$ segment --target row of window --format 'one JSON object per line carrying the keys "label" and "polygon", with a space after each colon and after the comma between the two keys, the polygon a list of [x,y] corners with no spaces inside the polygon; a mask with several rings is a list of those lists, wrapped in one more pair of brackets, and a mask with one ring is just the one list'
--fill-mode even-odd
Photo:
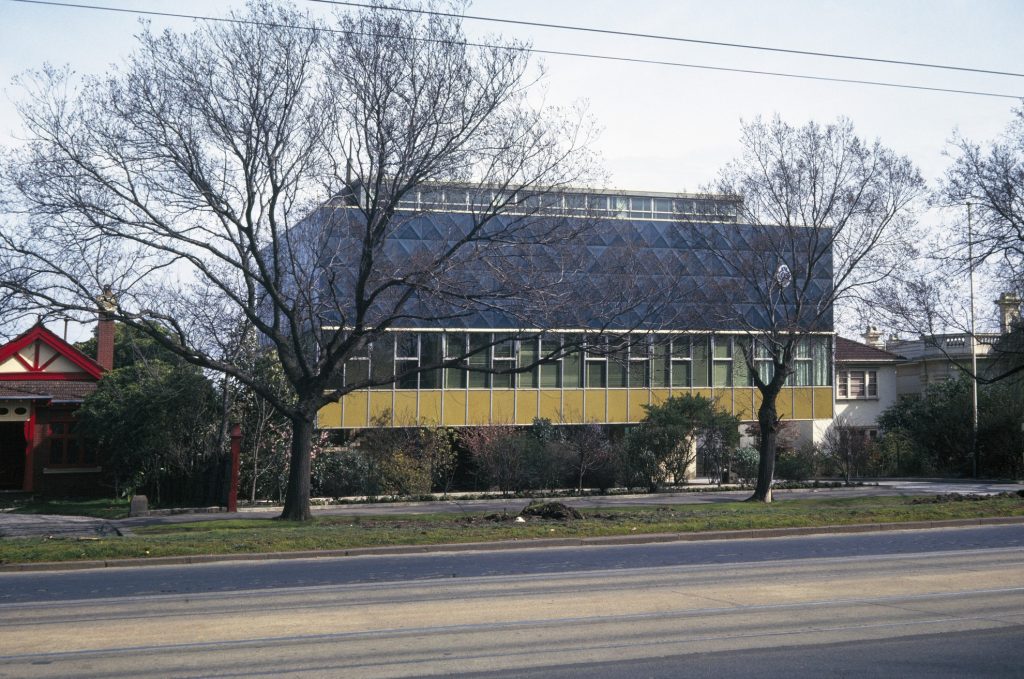
{"label": "row of window", "polygon": [[[744,338],[726,335],[642,336],[629,341],[600,338],[587,344],[583,337],[567,335],[515,340],[489,333],[397,332],[374,342],[365,354],[346,361],[342,378],[345,386],[356,386],[371,381],[383,383],[377,388],[390,389],[390,376],[398,374],[397,389],[528,388],[670,388],[752,386],[753,382],[744,357]],[[830,382],[830,347],[828,337],[807,339],[798,346],[794,373],[787,382],[790,386],[828,386]],[[774,369],[767,352],[758,347],[754,357],[757,371],[762,380],[770,380]],[[437,364],[457,359],[460,366],[417,372],[420,366]]]}
{"label": "row of window", "polygon": [[519,195],[509,194],[503,195],[491,190],[445,188],[441,189],[428,189],[412,192],[398,204],[401,209],[447,211],[473,211],[508,202],[508,209],[514,213],[518,205],[525,211],[537,211],[579,216],[586,215],[618,218],[676,220],[683,216],[704,218],[716,221],[736,221],[736,203],[728,200],[583,194],[579,193],[554,193]]}

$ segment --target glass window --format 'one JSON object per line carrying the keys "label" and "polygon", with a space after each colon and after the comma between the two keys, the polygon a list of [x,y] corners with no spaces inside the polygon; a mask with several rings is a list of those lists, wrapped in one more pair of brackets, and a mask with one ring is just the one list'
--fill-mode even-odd
{"label": "glass window", "polygon": [[394,351],[395,345],[395,337],[388,332],[373,341],[371,346],[370,363],[370,380],[380,383],[370,388],[377,389],[391,389],[395,373]]}
{"label": "glass window", "polygon": [[566,388],[579,388],[581,385],[581,375],[582,353],[581,349],[577,348],[564,349],[566,347],[580,347],[580,337],[569,335],[564,337],[563,349],[566,351],[565,355],[562,361],[562,386]]}
{"label": "glass window", "polygon": [[92,451],[86,453],[77,432],[77,422],[70,421],[66,422],[51,422],[49,426],[49,444],[48,464],[55,465],[79,465],[85,463],[95,463],[95,457]]}
{"label": "glass window", "polygon": [[671,341],[661,336],[653,343],[653,353],[651,365],[651,383],[654,388],[662,388],[670,386],[671,382],[671,364],[670,355]]}
{"label": "glass window", "polygon": [[543,361],[539,368],[541,388],[557,388],[561,387],[561,374],[562,360],[560,357],[551,359],[543,358],[549,356],[559,356],[562,347],[560,338],[556,337],[546,337],[541,340],[541,356]]}
{"label": "glass window", "polygon": [[588,360],[586,366],[586,388],[605,388],[607,385],[607,364],[606,360]]}
{"label": "glass window", "polygon": [[519,341],[519,351],[518,366],[521,367],[532,365],[531,369],[518,373],[518,383],[520,388],[537,388],[537,371],[536,362],[538,358],[538,339],[531,338]]}
{"label": "glass window", "polygon": [[707,336],[695,336],[691,338],[692,365],[691,372],[691,382],[693,387],[705,387],[709,386],[709,375],[710,371],[709,362],[709,348],[710,338]]}
{"label": "glass window", "polygon": [[[497,371],[505,370],[510,371],[514,369],[516,360],[515,351],[515,341],[511,339],[505,338],[495,337],[495,343],[492,351],[493,355],[493,369]],[[495,388],[511,388],[513,385],[514,373],[509,372],[505,373],[496,373],[491,375],[492,385]]]}
{"label": "glass window", "polygon": [[642,219],[646,219],[651,217],[652,201],[650,198],[631,197],[630,202],[630,217]]}
{"label": "glass window", "polygon": [[[399,389],[416,389],[418,385],[418,374],[415,370],[419,367],[419,335],[415,333],[396,333],[396,373],[398,379],[395,386]],[[408,371],[414,371],[408,374]]]}
{"label": "glass window", "polygon": [[718,387],[725,387],[733,385],[732,341],[730,337],[726,336],[713,336],[713,386]]}
{"label": "glass window", "polygon": [[470,354],[467,359],[467,363],[470,369],[468,377],[468,387],[473,388],[486,388],[490,386],[491,375],[487,371],[490,367],[490,357],[492,337],[489,333],[469,333],[469,346]]}
{"label": "glass window", "polygon": [[[430,365],[438,365],[443,361],[442,348],[442,333],[430,332],[420,334],[420,348],[421,366]],[[441,389],[442,372],[440,368],[421,372],[419,378],[420,389]]]}
{"label": "glass window", "polygon": [[[444,345],[445,361],[463,357],[466,353],[466,336],[460,333],[456,334],[444,334]],[[455,367],[444,368],[444,387],[450,389],[465,388],[467,383],[466,376],[466,372],[463,368]],[[464,358],[459,364],[465,364]]]}
{"label": "glass window", "polygon": [[585,356],[584,375],[586,388],[606,388],[608,384],[608,365],[607,344],[605,339],[595,339],[586,343]]}
{"label": "glass window", "polygon": [[608,372],[608,386],[612,388],[625,388],[628,384],[628,373],[630,357],[630,349],[627,344],[628,340],[613,339],[612,341],[617,348],[610,352],[607,360]]}

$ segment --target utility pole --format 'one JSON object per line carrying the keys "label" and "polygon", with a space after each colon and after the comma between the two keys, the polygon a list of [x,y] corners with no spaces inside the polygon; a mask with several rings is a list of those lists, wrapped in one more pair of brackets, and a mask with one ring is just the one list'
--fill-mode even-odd
{"label": "utility pole", "polygon": [[974,284],[973,241],[972,222],[972,204],[968,202],[967,207],[968,233],[969,277],[970,299],[970,348],[971,352],[972,420],[971,446],[972,458],[972,477],[978,478],[978,466],[979,459],[977,442],[979,423],[978,398],[978,383],[976,340],[975,313]]}

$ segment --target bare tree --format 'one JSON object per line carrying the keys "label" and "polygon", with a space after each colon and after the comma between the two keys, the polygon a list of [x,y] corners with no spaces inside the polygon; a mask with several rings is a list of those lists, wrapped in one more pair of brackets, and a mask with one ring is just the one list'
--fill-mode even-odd
{"label": "bare tree", "polygon": [[[389,11],[381,6],[339,16],[330,25],[270,0],[254,0],[230,22],[204,24],[190,33],[141,33],[136,51],[123,66],[100,77],[77,78],[70,71],[48,68],[20,79],[26,93],[19,107],[30,140],[4,156],[0,170],[14,223],[2,233],[0,285],[30,306],[85,318],[95,313],[95,293],[109,285],[117,295],[116,320],[148,333],[174,353],[249,386],[289,418],[293,430],[284,519],[309,518],[310,444],[317,409],[349,391],[394,381],[402,375],[378,375],[339,387],[342,365],[391,328],[429,322],[456,324],[470,314],[499,308],[510,320],[531,318],[530,328],[542,327],[544,313],[569,302],[559,282],[575,266],[565,245],[582,222],[545,217],[540,198],[588,177],[590,126],[580,110],[555,110],[538,101],[534,72],[520,43],[494,41],[494,47],[467,46],[458,18]],[[448,223],[433,245],[396,255],[398,233],[417,214],[405,209],[424,186],[459,181],[474,199],[465,215]],[[241,321],[253,327],[277,354],[290,389],[287,398],[233,360],[217,340]],[[538,251],[545,257],[547,275],[536,274]],[[637,304],[624,287],[617,303]],[[443,366],[458,365],[466,356],[447,356]]]}
{"label": "bare tree", "polygon": [[878,290],[872,304],[883,324],[919,336],[926,345],[942,354],[968,376],[982,384],[995,382],[1024,371],[1023,332],[1018,323],[1009,325],[1010,334],[991,347],[984,366],[976,374],[963,353],[949,353],[944,341],[946,333],[961,333],[978,341],[991,341],[979,335],[976,325],[992,326],[985,314],[972,326],[968,280],[972,267],[982,287],[988,294],[1024,293],[1024,109],[1016,109],[1005,133],[985,147],[956,134],[948,146],[953,161],[932,198],[932,204],[948,217],[917,262],[909,262],[887,285]]}
{"label": "bare tree", "polygon": [[824,126],[813,123],[794,128],[777,117],[769,121],[758,119],[741,127],[742,154],[721,171],[713,189],[742,197],[737,228],[722,228],[709,235],[710,247],[718,253],[732,283],[723,288],[722,317],[714,320],[747,330],[743,349],[748,370],[763,399],[757,413],[760,430],[758,482],[751,500],[771,502],[779,422],[776,398],[795,371],[796,358],[812,332],[832,332],[834,306],[863,298],[863,293],[884,280],[913,253],[914,231],[913,207],[923,193],[925,183],[911,161],[880,144],[862,141],[845,118]]}
{"label": "bare tree", "polygon": [[852,479],[858,472],[862,473],[866,464],[871,443],[864,428],[854,426],[847,417],[841,416],[836,418],[826,431],[820,450],[825,460],[832,464],[837,471],[842,475],[847,486],[851,485]]}
{"label": "bare tree", "polygon": [[976,264],[992,259],[998,269],[997,274],[1002,281],[1018,292],[1024,291],[1024,107],[1013,111],[1013,118],[1003,135],[985,148],[957,134],[951,143],[954,160],[940,188],[937,200],[944,205],[964,208],[969,202],[973,207],[972,233],[968,233],[966,220],[960,220],[955,226],[955,247],[965,256],[970,239]]}

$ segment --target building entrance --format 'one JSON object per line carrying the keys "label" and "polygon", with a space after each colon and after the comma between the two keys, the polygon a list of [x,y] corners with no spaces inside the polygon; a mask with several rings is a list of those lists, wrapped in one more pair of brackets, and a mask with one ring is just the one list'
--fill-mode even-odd
{"label": "building entrance", "polygon": [[0,490],[22,490],[24,480],[26,443],[24,432],[25,422],[0,422]]}

